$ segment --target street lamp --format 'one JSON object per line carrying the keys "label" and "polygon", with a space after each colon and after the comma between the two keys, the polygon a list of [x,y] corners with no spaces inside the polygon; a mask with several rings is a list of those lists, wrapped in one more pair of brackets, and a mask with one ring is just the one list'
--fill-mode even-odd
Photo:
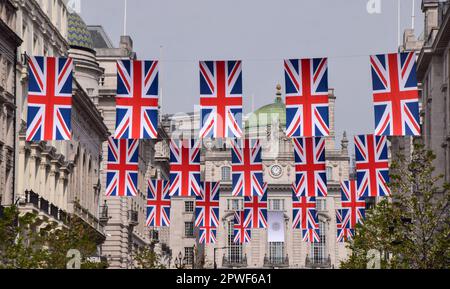
{"label": "street lamp", "polygon": [[183,269],[185,266],[187,262],[187,259],[185,255],[184,258],[181,252],[181,251],[180,251],[177,257],[176,257],[174,262],[175,264],[176,269]]}

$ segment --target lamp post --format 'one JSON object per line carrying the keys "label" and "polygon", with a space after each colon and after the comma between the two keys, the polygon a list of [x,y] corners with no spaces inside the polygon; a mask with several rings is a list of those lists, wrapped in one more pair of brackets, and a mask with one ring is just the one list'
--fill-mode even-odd
{"label": "lamp post", "polygon": [[181,252],[181,250],[178,255],[175,259],[174,262],[176,269],[182,269],[183,267],[183,256]]}

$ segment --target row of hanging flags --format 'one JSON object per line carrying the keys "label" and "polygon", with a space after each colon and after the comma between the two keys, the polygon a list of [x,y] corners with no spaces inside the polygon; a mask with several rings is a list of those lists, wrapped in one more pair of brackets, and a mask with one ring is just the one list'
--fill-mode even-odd
{"label": "row of hanging flags", "polygon": [[[232,195],[245,197],[245,210],[236,212],[234,225],[235,241],[242,244],[251,240],[251,228],[267,228],[267,185],[263,181],[261,147],[259,140],[244,139],[242,127],[242,61],[204,61],[199,64],[200,82],[200,140],[170,140],[170,180],[149,180],[148,185],[148,214],[147,225],[155,227],[170,226],[170,196],[196,196],[196,226],[200,231],[200,241],[207,243],[215,242],[218,223],[218,211],[219,183],[200,182],[200,154],[202,138],[230,138],[232,145]],[[342,208],[336,212],[338,240],[342,241],[352,238],[356,224],[362,222],[364,215],[364,197],[390,196],[387,136],[420,136],[419,115],[419,105],[414,52],[376,55],[370,57],[375,118],[375,134],[355,136],[356,179],[342,183]],[[293,194],[293,228],[302,230],[303,240],[310,242],[320,241],[317,214],[315,210],[316,197],[327,197],[325,154],[325,137],[329,136],[328,85],[328,67],[326,58],[292,59],[284,61],[286,100],[286,135],[294,140],[296,180],[292,186]],[[116,128],[114,136],[108,139],[106,196],[136,196],[138,189],[138,159],[140,139],[154,139],[158,137],[159,90],[158,71],[158,61],[119,60],[117,65]],[[27,128],[26,141],[71,140],[72,79],[73,60],[69,58],[29,57],[29,82]]]}

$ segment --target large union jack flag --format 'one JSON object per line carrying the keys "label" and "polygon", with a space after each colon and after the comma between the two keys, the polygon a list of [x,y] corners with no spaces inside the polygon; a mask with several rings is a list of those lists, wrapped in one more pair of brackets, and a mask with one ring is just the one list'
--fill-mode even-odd
{"label": "large union jack flag", "polygon": [[216,243],[217,239],[217,229],[219,225],[219,208],[220,186],[220,182],[204,182],[202,190],[200,196],[196,196],[196,205],[195,212],[196,216],[195,225],[199,230],[199,243],[203,244],[207,244]]}
{"label": "large union jack flag", "polygon": [[389,180],[389,170],[388,155],[387,136],[361,135],[355,137],[355,145],[356,167],[357,183],[359,195],[362,197],[390,196],[390,190],[388,186]]}
{"label": "large union jack flag", "polygon": [[146,225],[150,227],[168,227],[170,224],[170,213],[171,203],[169,193],[169,182],[164,180],[149,180],[148,183],[147,210],[147,216]]}
{"label": "large union jack flag", "polygon": [[201,195],[200,170],[200,154],[201,144],[199,140],[171,140],[170,145],[170,196],[178,196],[182,197],[193,196],[197,196]]}
{"label": "large union jack flag", "polygon": [[71,140],[71,121],[73,66],[73,60],[69,58],[39,57],[29,57],[28,111],[27,116],[27,126],[26,137],[27,141],[34,141],[67,140]]}
{"label": "large union jack flag", "polygon": [[419,114],[419,101],[416,74],[415,52],[399,53],[370,56],[373,88],[373,95],[375,115],[375,135],[399,136],[412,135],[416,136],[420,135]]}
{"label": "large union jack flag", "polygon": [[241,61],[204,61],[200,63],[200,91],[201,121],[200,138],[210,137],[219,138],[239,138],[243,136],[242,129],[242,65]]}
{"label": "large union jack flag", "polygon": [[328,75],[327,58],[316,58],[314,59],[297,59],[285,60],[284,64],[285,70],[286,104],[286,133],[288,137],[329,136],[328,85]]}
{"label": "large union jack flag", "polygon": [[262,170],[261,144],[259,140],[251,140],[247,139],[243,140],[233,139],[231,143],[232,145],[232,181],[233,185],[232,196],[250,196],[257,195],[262,196],[264,193],[264,186]]}
{"label": "large union jack flag", "polygon": [[128,140],[124,139],[118,140],[111,137],[108,140],[108,156],[107,165],[106,196],[136,196],[138,191],[138,151],[139,153],[138,145],[139,147],[138,140]]}
{"label": "large union jack flag", "polygon": [[267,187],[269,186],[265,182],[263,188],[265,193],[261,196],[257,195],[244,197],[244,204],[245,218],[246,216],[245,223],[246,228],[268,228],[267,219],[267,209],[268,205],[267,198]]}
{"label": "large union jack flag", "polygon": [[356,228],[356,224],[363,224],[365,216],[365,211],[366,203],[364,198],[359,196],[357,189],[357,185],[356,180],[351,180],[349,181],[342,181],[340,187],[341,185],[341,205],[343,210],[347,210],[350,215],[350,228],[352,229]]}
{"label": "large union jack flag", "polygon": [[158,121],[158,61],[119,60],[117,63],[117,85],[116,108],[116,128],[115,137],[119,139],[157,139]]}
{"label": "large union jack flag", "polygon": [[245,225],[245,215],[244,211],[236,211],[234,214],[233,230],[234,232],[234,243],[239,244],[250,243],[251,239],[251,229],[247,228]]}
{"label": "large union jack flag", "polygon": [[296,181],[293,187],[294,191],[298,196],[319,197],[323,197],[327,196],[327,182],[326,173],[325,150],[325,138],[299,138],[293,140],[295,155]]}
{"label": "large union jack flag", "polygon": [[337,238],[337,242],[344,242],[349,241],[353,239],[354,234],[353,230],[349,228],[350,221],[349,218],[348,209],[343,210],[341,209],[337,209],[336,212],[336,221],[337,229],[336,234]]}
{"label": "large union jack flag", "polygon": [[293,210],[293,229],[299,229],[302,231],[302,235],[303,241],[313,243],[320,242],[319,229],[318,219],[316,209],[316,197],[301,197],[297,196],[295,192],[293,192],[293,204],[292,202]]}

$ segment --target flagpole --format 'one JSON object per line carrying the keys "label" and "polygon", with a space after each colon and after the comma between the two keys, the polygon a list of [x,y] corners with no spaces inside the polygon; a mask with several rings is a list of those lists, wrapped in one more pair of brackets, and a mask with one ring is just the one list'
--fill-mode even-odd
{"label": "flagpole", "polygon": [[163,45],[160,45],[160,49],[159,64],[159,85],[160,89],[159,94],[160,92],[159,99],[160,99],[159,102],[160,110],[162,113],[163,101],[163,71],[162,67],[163,55]]}
{"label": "flagpole", "polygon": [[413,31],[415,27],[415,0],[412,0],[412,20],[411,27]]}
{"label": "flagpole", "polygon": [[398,47],[400,47],[401,43],[401,30],[400,32],[401,26],[401,4],[400,0],[397,0],[398,5],[397,9],[398,15],[397,14],[398,22],[397,20],[398,36]]}
{"label": "flagpole", "polygon": [[124,36],[127,35],[127,5],[128,7],[127,2],[129,1],[125,0],[124,1],[124,17],[123,30],[123,34]]}

